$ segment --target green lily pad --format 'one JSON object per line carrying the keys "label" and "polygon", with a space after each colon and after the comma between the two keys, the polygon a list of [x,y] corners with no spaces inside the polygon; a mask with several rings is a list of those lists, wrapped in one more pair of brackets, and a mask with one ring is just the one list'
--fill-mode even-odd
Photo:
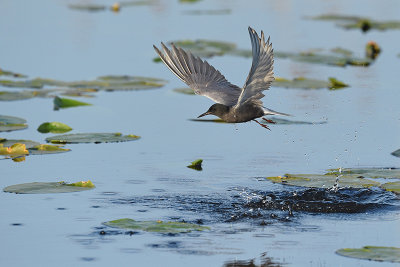
{"label": "green lily pad", "polygon": [[98,11],[104,11],[107,7],[105,5],[93,4],[72,4],[68,6],[71,9],[85,11],[95,12]]}
{"label": "green lily pad", "polygon": [[352,16],[332,14],[327,14],[323,15],[317,16],[310,18],[317,20],[327,20],[334,21],[338,22],[337,26],[347,29],[360,29],[364,32],[372,29],[381,30],[381,31],[391,29],[400,29],[400,21],[379,21],[371,19],[366,17]]}
{"label": "green lily pad", "polygon": [[[275,183],[305,187],[326,188],[331,188],[336,184],[337,175],[330,175],[308,174],[287,174],[283,176],[267,177],[267,179]],[[362,188],[376,186],[380,186],[380,183],[372,180],[361,178],[357,175],[342,175],[339,179],[339,187]]]}
{"label": "green lily pad", "polygon": [[0,68],[0,76],[11,76],[17,78],[23,78],[27,77],[26,75],[10,71],[6,70]]}
{"label": "green lily pad", "polygon": [[391,155],[398,157],[400,157],[400,149],[397,150],[391,153]]}
{"label": "green lily pad", "polygon": [[0,80],[0,85],[8,87],[29,88],[36,88],[40,89],[46,86],[55,86],[69,88],[78,88],[85,89],[89,88],[91,89],[112,91],[117,90],[136,90],[156,88],[162,87],[166,84],[165,80],[155,78],[147,77],[136,76],[120,75],[110,75],[106,76],[101,76],[94,80],[84,81],[75,81],[69,82],[50,79],[42,78],[37,78],[30,80],[21,81],[7,80]]}
{"label": "green lily pad", "polygon": [[41,133],[50,133],[48,132],[55,133],[65,133],[71,131],[72,129],[71,127],[63,123],[57,122],[45,122],[40,125],[37,130]]}
{"label": "green lily pad", "polygon": [[140,230],[148,232],[169,233],[185,233],[193,231],[201,231],[210,229],[209,227],[201,226],[200,225],[181,222],[174,222],[152,221],[137,221],[127,218],[123,218],[125,219],[121,219],[105,222],[103,223],[104,225],[116,228],[127,230]]}
{"label": "green lily pad", "polygon": [[64,182],[38,182],[19,184],[6,187],[2,190],[5,192],[20,194],[36,194],[59,193],[63,193],[76,192],[88,190],[95,188],[93,184],[90,180],[86,182],[80,182],[83,184],[76,183],[68,184]]}
{"label": "green lily pad", "polygon": [[1,139],[0,137],[0,144],[1,144],[5,147],[9,147],[17,143],[24,144],[25,144],[26,147],[29,151],[29,149],[40,145],[40,143],[34,141],[28,140],[22,140],[16,139],[18,140],[10,139]]}
{"label": "green lily pad", "polygon": [[195,95],[194,91],[192,90],[194,89],[188,88],[177,88],[172,90],[175,92],[176,92],[189,95]]}
{"label": "green lily pad", "polygon": [[67,108],[80,106],[84,106],[91,105],[91,104],[79,101],[73,99],[63,98],[56,96],[54,99],[54,108],[56,109],[63,108]]}
{"label": "green lily pad", "polygon": [[329,169],[326,174],[287,174],[283,176],[267,177],[267,179],[275,183],[306,187],[329,188],[335,185],[337,176],[339,179],[338,187],[364,188],[373,186],[382,188],[382,189],[396,193],[400,193],[400,181],[391,182],[387,182],[387,179],[400,179],[400,169],[392,168],[342,168],[340,169]]}
{"label": "green lily pad", "polygon": [[226,15],[231,13],[231,9],[218,9],[212,10],[214,9],[210,9],[208,10],[190,10],[184,11],[184,14],[191,15]]}
{"label": "green lily pad", "polygon": [[314,89],[327,88],[331,90],[340,89],[346,87],[348,87],[348,85],[334,78],[329,78],[329,81],[326,81],[314,79],[310,79],[302,77],[299,77],[292,80],[290,80],[282,78],[275,78],[275,80],[272,84],[272,86],[279,87],[291,88],[310,89]]}
{"label": "green lily pad", "polygon": [[341,174],[354,174],[360,176],[371,178],[387,178],[385,179],[395,178],[400,179],[400,169],[398,168],[341,168],[341,172],[339,172],[339,169],[328,169],[328,174],[332,174],[336,175]]}
{"label": "green lily pad", "polygon": [[203,160],[202,159],[198,159],[194,161],[189,165],[186,167],[199,171],[203,170],[202,169],[202,164]]}
{"label": "green lily pad", "polygon": [[41,144],[39,145],[28,149],[28,150],[30,153],[30,155],[36,155],[51,154],[62,153],[67,152],[72,150],[68,149],[65,149],[61,147],[58,145]]}
{"label": "green lily pad", "polygon": [[4,132],[18,130],[26,129],[29,126],[26,124],[26,120],[21,118],[10,116],[0,115],[0,132]]}
{"label": "green lily pad", "polygon": [[400,181],[396,181],[398,182],[389,182],[381,185],[380,187],[386,190],[386,191],[390,191],[395,193],[400,194]]}
{"label": "green lily pad", "polygon": [[71,134],[54,136],[46,138],[46,142],[58,144],[77,143],[98,143],[119,142],[132,141],[140,138],[140,136],[134,135],[123,135],[120,133],[79,133],[77,134]]}
{"label": "green lily pad", "polygon": [[31,91],[13,92],[5,91],[1,91],[0,94],[0,101],[10,101],[21,100],[30,99],[36,96],[36,93]]}
{"label": "green lily pad", "polygon": [[[330,51],[329,53],[318,53],[313,51],[309,51],[297,53],[293,52],[283,52],[275,51],[273,55],[277,58],[287,58],[296,61],[311,63],[332,65],[344,67],[348,65],[359,66],[369,66],[374,60],[370,58],[360,58],[352,56],[352,54],[347,51],[347,53],[339,53],[334,50],[334,52]],[[244,57],[252,57],[252,50],[238,49],[234,43],[208,40],[179,40],[172,43],[178,46],[189,51],[194,55],[204,58],[208,58],[216,56],[229,55]],[[152,60],[155,62],[161,62],[158,56]]]}
{"label": "green lily pad", "polygon": [[345,248],[337,250],[336,253],[342,256],[360,259],[363,259],[384,262],[400,262],[400,248],[394,247],[371,246],[365,246],[361,248]]}

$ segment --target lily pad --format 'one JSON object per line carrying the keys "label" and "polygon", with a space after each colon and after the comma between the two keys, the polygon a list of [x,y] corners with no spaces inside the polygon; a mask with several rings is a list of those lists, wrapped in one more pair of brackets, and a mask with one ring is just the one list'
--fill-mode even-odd
{"label": "lily pad", "polygon": [[367,187],[379,187],[387,191],[390,191],[396,193],[400,193],[400,181],[391,182],[387,182],[387,179],[400,179],[400,169],[392,168],[341,168],[339,169],[329,169],[326,174],[287,174],[283,176],[267,177],[267,179],[275,183],[305,187],[332,188],[336,183],[336,178],[338,177],[338,186],[341,187],[362,188]]}
{"label": "lily pad", "polygon": [[[348,65],[359,66],[369,66],[374,60],[370,58],[360,58],[352,56],[352,53],[338,53],[336,50],[325,53],[312,51],[308,51],[296,53],[297,52],[283,52],[275,51],[273,55],[277,58],[287,58],[296,61],[311,63],[332,65],[344,67]],[[203,40],[179,40],[171,43],[189,51],[196,56],[204,58],[208,58],[216,56],[221,56],[226,54],[235,56],[246,57],[252,57],[252,50],[238,49],[235,43],[207,40]],[[161,62],[158,56],[152,60],[155,62]]]}
{"label": "lily pad", "polygon": [[188,88],[177,88],[172,90],[175,92],[176,92],[189,95],[195,95],[194,91],[192,90],[194,89]]}
{"label": "lily pad", "polygon": [[202,169],[202,164],[203,160],[202,159],[198,159],[194,161],[189,165],[186,167],[199,171],[203,170]]}
{"label": "lily pad", "polygon": [[386,191],[390,191],[395,193],[400,194],[400,181],[396,181],[398,182],[389,182],[381,185],[380,187],[386,190]]}
{"label": "lily pad", "polygon": [[30,148],[29,149],[30,155],[36,155],[51,154],[62,153],[70,151],[70,149],[65,149],[61,147],[58,145],[40,144],[40,145]]}
{"label": "lily pad", "polygon": [[400,157],[400,149],[397,150],[391,153],[391,155],[398,157]]}
{"label": "lily pad", "polygon": [[[267,177],[267,179],[275,183],[279,183],[284,184],[304,187],[325,188],[332,188],[336,183],[337,175],[329,175],[307,174],[287,174],[283,176],[271,177]],[[372,180],[361,178],[357,175],[342,175],[339,179],[339,187],[362,188],[376,186],[380,186],[380,183]]]}
{"label": "lily pad", "polygon": [[169,233],[187,233],[193,231],[201,231],[210,229],[209,227],[201,226],[200,225],[181,222],[177,222],[151,221],[137,221],[127,218],[104,222],[104,225],[116,228],[127,230],[140,230],[148,232]]}
{"label": "lily pad", "polygon": [[39,126],[37,130],[41,133],[50,133],[48,132],[55,133],[65,133],[71,131],[72,129],[71,127],[63,123],[57,122],[45,122]]}
{"label": "lily pad", "polygon": [[84,81],[75,81],[69,82],[50,79],[42,78],[37,78],[30,80],[21,81],[7,80],[0,80],[0,85],[8,87],[29,88],[36,88],[40,89],[46,86],[55,86],[68,88],[72,88],[91,89],[112,91],[117,90],[136,90],[156,88],[162,87],[166,84],[165,80],[155,78],[147,77],[136,76],[120,75],[110,75],[106,76],[101,76],[94,80]]}
{"label": "lily pad", "polygon": [[79,101],[73,99],[63,98],[56,96],[54,99],[54,108],[56,109],[63,108],[67,108],[80,106],[84,106],[91,105],[91,104]]}
{"label": "lily pad", "polygon": [[231,13],[231,9],[211,9],[207,10],[188,10],[183,12],[184,14],[191,15],[226,15]]}
{"label": "lily pad", "polygon": [[0,155],[2,155],[13,158],[21,156],[28,155],[29,153],[30,152],[26,149],[26,145],[21,143],[16,143],[8,147],[3,145],[4,144],[0,143]]}
{"label": "lily pad", "polygon": [[26,124],[26,120],[21,118],[10,116],[0,115],[0,132],[4,132],[18,130],[26,129],[29,126]]}
{"label": "lily pad", "polygon": [[95,187],[89,179],[88,181],[69,184],[64,182],[38,182],[19,184],[6,187],[2,190],[5,192],[20,194],[36,194],[59,193],[63,193],[76,192],[88,190],[92,189]]}
{"label": "lily pad", "polygon": [[398,168],[341,168],[339,172],[339,169],[328,169],[328,174],[336,174],[334,175],[343,174],[353,174],[364,177],[373,178],[387,178],[385,179],[395,178],[400,179],[400,169]]}
{"label": "lily pad", "polygon": [[17,92],[1,91],[0,94],[0,101],[10,101],[21,100],[30,99],[36,96],[36,95],[35,91],[25,91]]}
{"label": "lily pad", "polygon": [[71,134],[54,136],[46,138],[46,142],[58,144],[77,143],[98,143],[119,142],[132,141],[140,138],[140,136],[134,135],[123,135],[120,133],[79,133],[77,134]]}
{"label": "lily pad", "polygon": [[336,253],[342,256],[360,259],[363,259],[384,262],[400,262],[400,248],[394,247],[372,246],[365,246],[361,248],[345,248],[337,250]]}
{"label": "lily pad", "polygon": [[27,77],[26,75],[10,71],[6,70],[0,68],[0,76],[11,76],[17,78],[23,78]]}
{"label": "lily pad", "polygon": [[338,22],[337,26],[347,29],[360,29],[364,32],[368,31],[372,29],[381,30],[381,31],[391,29],[400,29],[400,21],[379,21],[375,20],[365,17],[353,16],[333,14],[327,14],[323,15],[317,16],[310,18],[317,20],[329,20]]}
{"label": "lily pad", "polygon": [[310,79],[302,77],[299,77],[292,80],[290,80],[282,78],[275,78],[275,80],[272,84],[272,86],[278,87],[291,88],[310,89],[314,89],[327,88],[331,90],[340,89],[346,87],[348,87],[348,85],[334,78],[329,78],[329,80],[327,81],[314,79]]}
{"label": "lily pad", "polygon": [[0,137],[0,145],[2,145],[5,147],[9,147],[17,143],[25,144],[26,148],[29,149],[40,145],[40,143],[35,141],[29,140],[11,139],[1,139]]}

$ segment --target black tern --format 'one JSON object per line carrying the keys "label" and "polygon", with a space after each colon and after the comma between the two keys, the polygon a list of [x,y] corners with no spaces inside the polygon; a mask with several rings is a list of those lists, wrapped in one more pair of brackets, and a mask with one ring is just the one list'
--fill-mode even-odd
{"label": "black tern", "polygon": [[289,115],[284,113],[278,112],[264,107],[261,100],[264,96],[263,91],[268,90],[271,84],[274,80],[273,65],[274,61],[272,44],[270,42],[270,38],[265,42],[264,34],[261,30],[261,39],[255,30],[249,27],[249,32],[252,45],[252,55],[253,59],[250,71],[244,86],[241,88],[228,82],[222,74],[207,62],[176,46],[171,43],[172,51],[167,48],[164,43],[161,42],[163,53],[154,44],[153,47],[164,63],[174,74],[194,90],[196,94],[205,96],[216,102],[204,113],[197,117],[199,118],[208,115],[214,115],[229,123],[238,123],[254,121],[268,130],[268,126],[256,120],[261,117],[268,122],[274,122],[263,117],[267,115]]}

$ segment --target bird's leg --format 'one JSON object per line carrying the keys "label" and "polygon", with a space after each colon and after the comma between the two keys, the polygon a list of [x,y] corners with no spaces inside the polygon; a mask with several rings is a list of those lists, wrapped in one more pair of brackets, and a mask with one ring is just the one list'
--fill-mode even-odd
{"label": "bird's leg", "polygon": [[274,124],[275,124],[277,123],[272,120],[268,119],[267,119],[264,117],[262,117],[262,119],[269,123]]}
{"label": "bird's leg", "polygon": [[269,130],[271,129],[265,124],[263,124],[257,121],[258,120],[252,120],[254,121],[264,128],[268,129]]}

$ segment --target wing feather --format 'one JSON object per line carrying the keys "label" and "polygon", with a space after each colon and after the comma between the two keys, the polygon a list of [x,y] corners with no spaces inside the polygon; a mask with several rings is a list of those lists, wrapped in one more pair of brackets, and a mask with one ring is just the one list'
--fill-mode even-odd
{"label": "wing feather", "polygon": [[239,97],[237,105],[238,106],[242,105],[247,102],[252,102],[256,105],[262,106],[261,98],[264,96],[263,91],[268,90],[271,84],[274,80],[273,65],[274,62],[272,45],[269,37],[266,43],[263,31],[261,31],[261,39],[258,35],[255,30],[249,27],[249,32],[252,45],[252,52],[253,60],[251,68],[248,76],[240,96]]}
{"label": "wing feather", "polygon": [[236,104],[242,91],[239,87],[228,82],[224,76],[206,61],[202,60],[198,57],[193,56],[190,52],[186,52],[182,48],[178,48],[172,43],[172,51],[166,47],[162,42],[163,53],[155,46],[153,46],[155,50],[165,64],[171,71],[173,73],[190,87],[193,89],[196,94],[205,96],[211,99],[217,103],[220,103],[228,106],[232,106]]}

